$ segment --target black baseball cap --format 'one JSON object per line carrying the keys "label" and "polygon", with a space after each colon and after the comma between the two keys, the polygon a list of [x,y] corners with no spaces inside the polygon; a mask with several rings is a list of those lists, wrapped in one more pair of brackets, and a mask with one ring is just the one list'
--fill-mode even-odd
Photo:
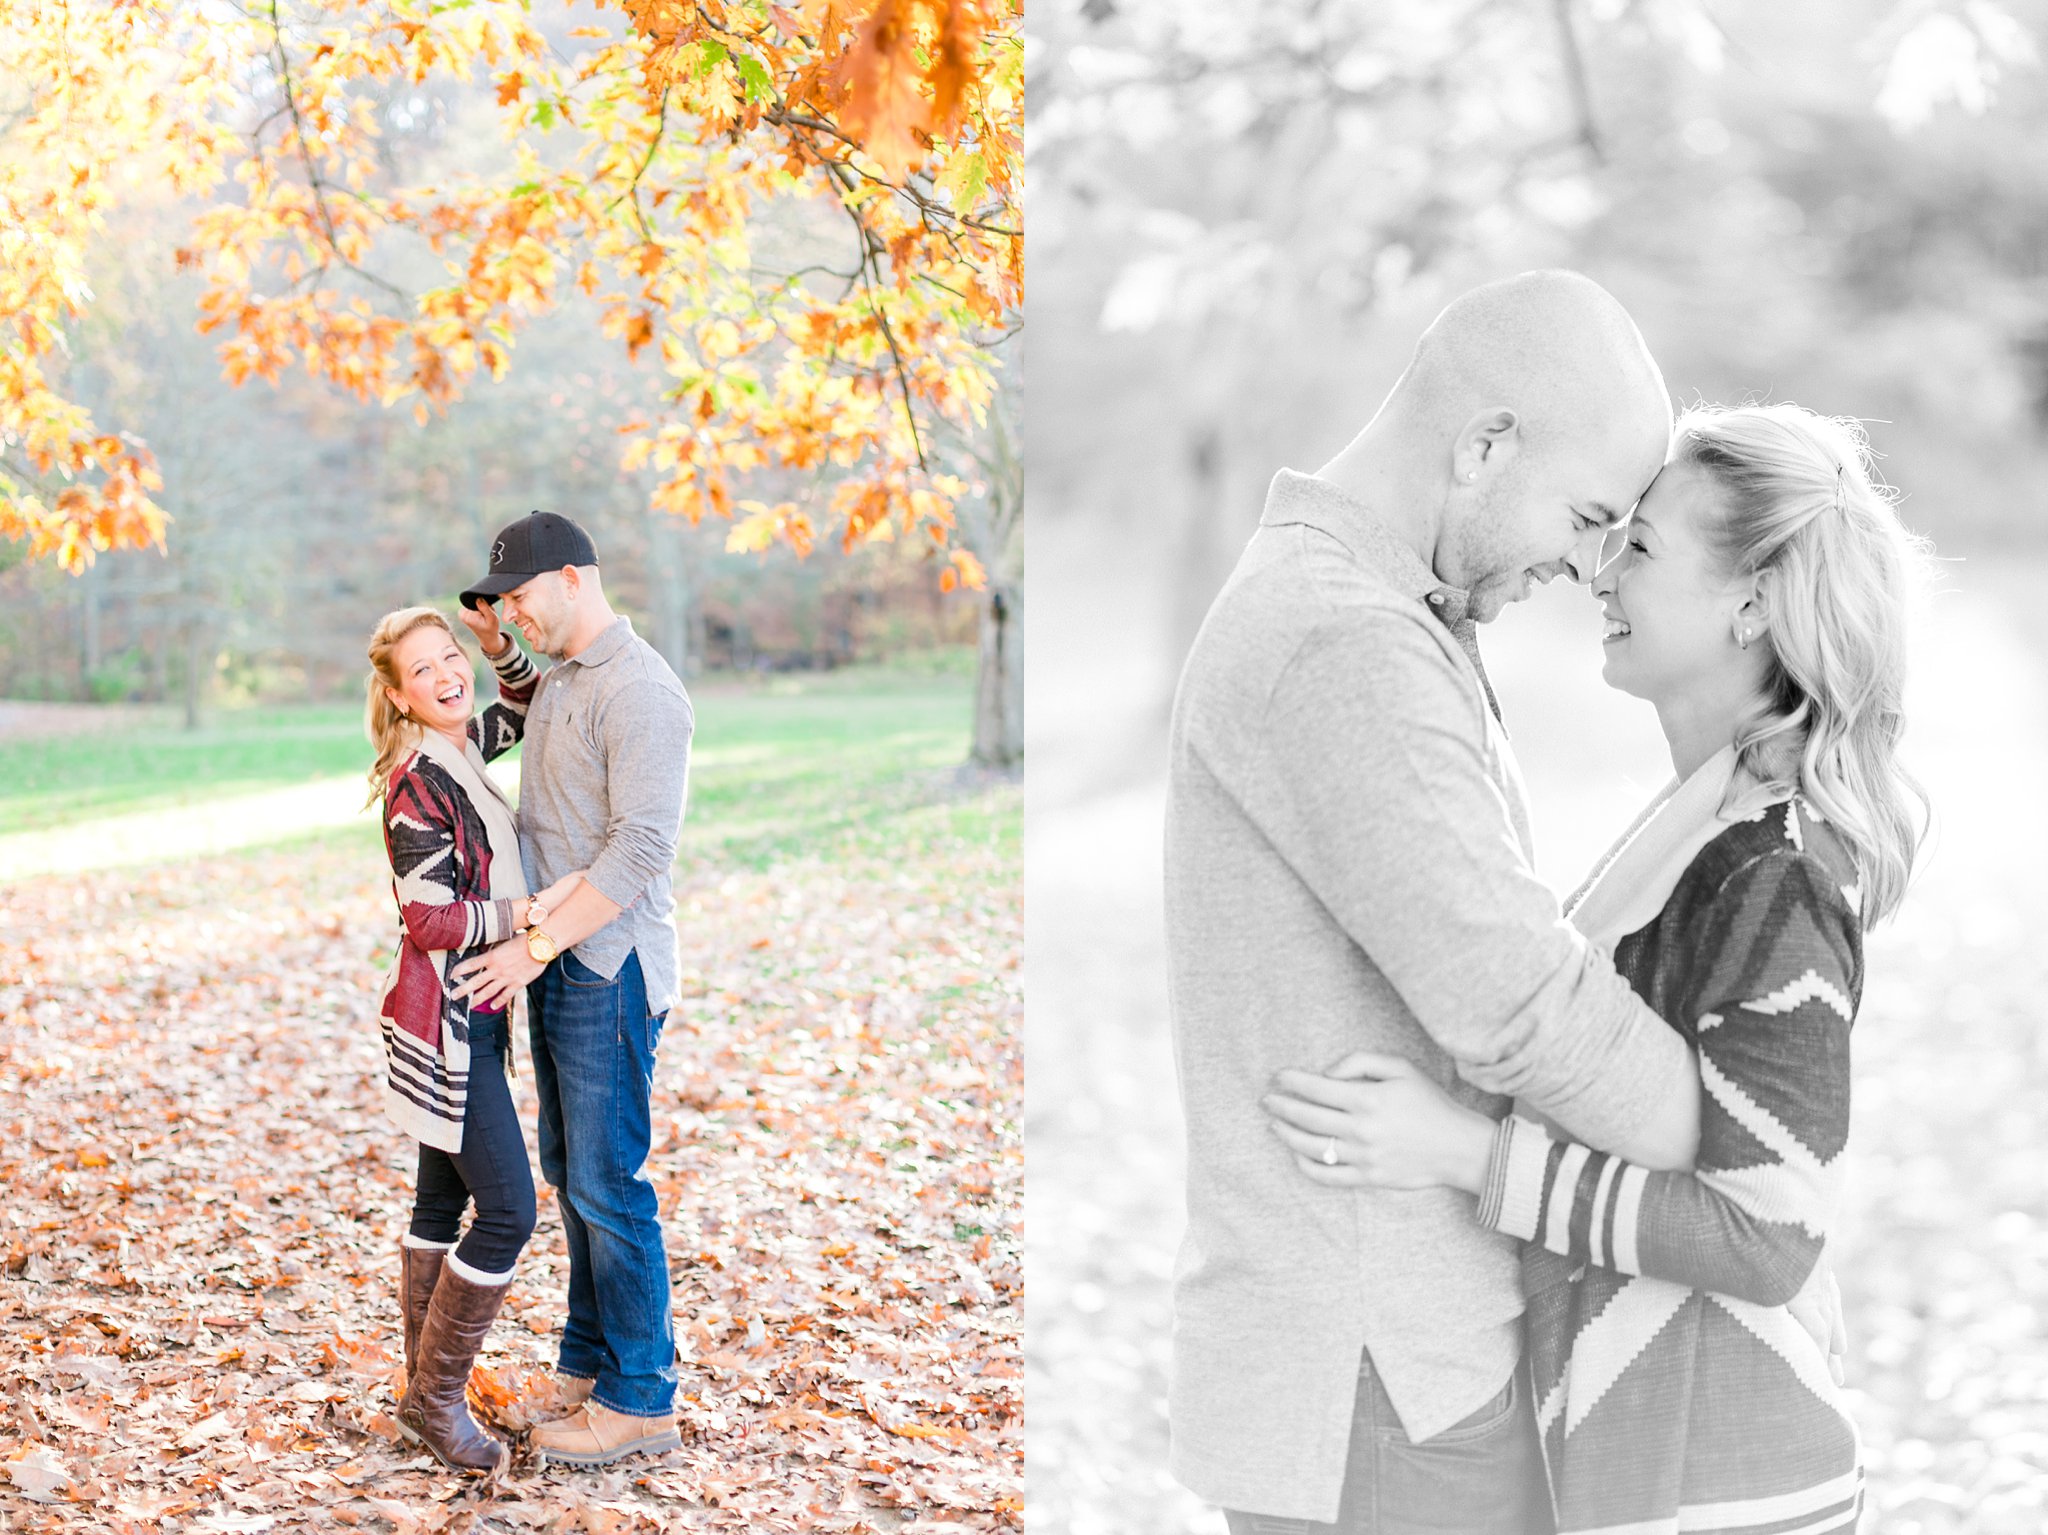
{"label": "black baseball cap", "polygon": [[538,574],[571,566],[595,566],[599,563],[596,549],[588,534],[574,522],[557,514],[535,511],[499,530],[493,543],[488,574],[459,595],[464,607],[481,608],[486,600],[519,587]]}

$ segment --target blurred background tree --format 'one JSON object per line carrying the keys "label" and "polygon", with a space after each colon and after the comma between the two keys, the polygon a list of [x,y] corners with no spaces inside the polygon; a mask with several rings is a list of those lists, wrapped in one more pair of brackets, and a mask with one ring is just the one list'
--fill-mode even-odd
{"label": "blurred background tree", "polygon": [[1049,8],[1033,35],[1030,135],[1043,386],[1034,524],[1121,522],[1153,551],[1128,605],[1158,610],[1148,645],[1158,698],[1243,540],[1274,467],[1320,464],[1368,418],[1419,328],[1449,296],[1488,277],[1543,264],[1585,269],[1630,306],[1680,399],[1784,398],[1866,418],[1918,525],[1944,543],[2034,536],[2040,472],[2048,463],[2048,160],[2039,153],[2048,104],[2035,57],[2043,7],[1920,0],[1785,7],[1756,0],[1397,0],[1367,7],[1278,0],[1247,26],[1239,7],[1151,0],[1084,0]]}
{"label": "blurred background tree", "polygon": [[[2040,514],[2048,452],[2048,88],[2038,63],[2048,15],[2040,0],[1383,0],[1368,6],[1312,0],[1049,0],[1031,18],[1028,89],[1034,283],[1032,793],[1027,815],[1030,1006],[1029,1509],[1045,1535],[1220,1535],[1223,1523],[1166,1474],[1170,1278],[1182,1223],[1182,1141],[1165,993],[1159,856],[1169,702],[1193,632],[1252,531],[1276,468],[1317,469],[1369,419],[1440,306],[1472,285],[1538,266],[1572,266],[1608,286],[1635,315],[1678,403],[1776,399],[1864,419],[1910,525],[1935,539],[1948,586],[1916,619],[1907,756],[1936,798],[1939,834],[1899,920],[1872,935],[1861,1020],[1851,1193],[1831,1247],[1849,1300],[1851,1394],[1871,1468],[1868,1527],[1893,1535],[2032,1533],[2048,1521],[2048,1414],[2033,1383],[2048,1365],[2034,1318],[2048,1302],[2048,1190],[2011,1172],[2047,1156],[2048,1070],[2034,999],[2048,977],[2032,933],[2048,914],[2048,824],[2031,786],[2048,770],[2048,522]],[[1650,710],[1600,685],[1596,607],[1558,582],[1481,636],[1532,794],[1540,875],[1566,890],[1670,772]]]}
{"label": "blurred background tree", "polygon": [[[987,583],[976,540],[954,535],[1010,493],[981,474],[1021,304],[1021,40],[1015,0],[605,1],[586,19],[506,0],[54,8],[4,1],[0,19],[0,527],[9,690],[18,696],[179,699],[193,717],[212,691],[323,693],[359,664],[360,633],[379,608],[458,590],[497,526],[539,505],[589,522],[626,601],[678,668],[832,665],[894,649],[972,641]],[[782,559],[827,537],[845,557],[799,574]]]}

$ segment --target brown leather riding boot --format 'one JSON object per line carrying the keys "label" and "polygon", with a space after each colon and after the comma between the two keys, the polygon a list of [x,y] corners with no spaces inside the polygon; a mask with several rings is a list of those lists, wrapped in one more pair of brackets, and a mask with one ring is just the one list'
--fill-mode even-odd
{"label": "brown leather riding boot", "polygon": [[509,1459],[508,1447],[476,1425],[467,1408],[466,1388],[476,1355],[506,1296],[507,1284],[483,1285],[468,1279],[454,1263],[446,1263],[437,1280],[419,1338],[417,1368],[398,1407],[398,1422],[449,1467],[467,1472],[496,1474]]}
{"label": "brown leather riding boot", "polygon": [[444,1247],[419,1247],[401,1244],[400,1290],[405,1376],[408,1387],[415,1373],[419,1337],[448,1249]]}

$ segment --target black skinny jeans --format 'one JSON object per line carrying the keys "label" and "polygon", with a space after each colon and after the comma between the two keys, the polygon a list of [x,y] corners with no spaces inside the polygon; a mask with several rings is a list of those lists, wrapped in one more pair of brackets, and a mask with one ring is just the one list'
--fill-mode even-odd
{"label": "black skinny jeans", "polygon": [[452,1154],[421,1143],[411,1233],[425,1242],[454,1242],[465,1207],[473,1201],[476,1214],[455,1253],[468,1266],[493,1275],[511,1270],[536,1224],[536,1195],[522,1130],[505,1076],[506,1020],[503,1013],[494,1016],[471,1014],[469,1080],[461,1151]]}

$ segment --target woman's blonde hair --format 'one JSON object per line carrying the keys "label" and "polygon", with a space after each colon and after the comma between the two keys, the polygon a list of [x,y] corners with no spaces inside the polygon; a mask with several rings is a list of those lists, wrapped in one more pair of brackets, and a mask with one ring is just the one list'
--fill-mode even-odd
{"label": "woman's blonde hair", "polygon": [[431,606],[414,606],[387,613],[374,627],[366,650],[371,669],[367,679],[365,730],[375,752],[368,774],[370,790],[366,804],[375,804],[385,795],[392,771],[419,739],[420,725],[398,711],[385,690],[402,688],[392,656],[401,639],[423,626],[436,626],[455,639],[453,627],[442,613]]}
{"label": "woman's blonde hair", "polygon": [[1730,571],[1758,576],[1768,621],[1765,699],[1737,738],[1738,768],[1726,812],[1742,815],[1796,791],[1846,839],[1857,863],[1865,928],[1892,914],[1904,895],[1927,823],[1927,795],[1899,764],[1907,609],[1926,559],[1926,543],[1903,527],[1894,508],[1895,492],[1877,477],[1860,422],[1827,417],[1791,404],[1696,408],[1683,413],[1675,425],[1672,459],[1701,468],[1722,492],[1723,520],[1707,536]]}

